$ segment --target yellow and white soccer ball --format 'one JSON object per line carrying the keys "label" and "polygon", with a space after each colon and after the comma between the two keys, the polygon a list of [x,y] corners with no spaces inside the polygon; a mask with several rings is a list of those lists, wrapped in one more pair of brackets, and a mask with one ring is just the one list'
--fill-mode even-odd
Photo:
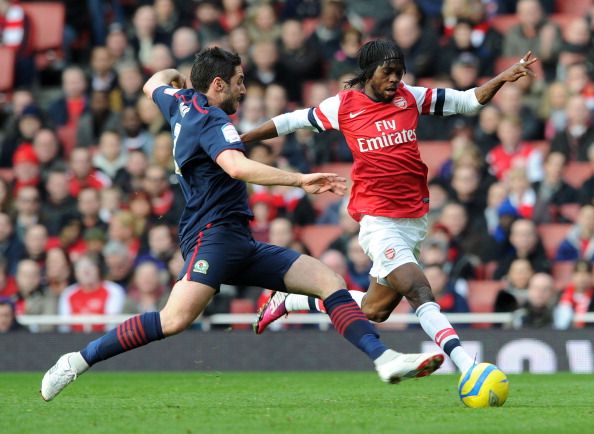
{"label": "yellow and white soccer ball", "polygon": [[458,390],[460,398],[465,405],[472,408],[495,407],[503,406],[508,396],[509,390],[509,382],[506,375],[494,365],[489,363],[481,363],[473,366],[466,372],[461,375],[458,386]]}

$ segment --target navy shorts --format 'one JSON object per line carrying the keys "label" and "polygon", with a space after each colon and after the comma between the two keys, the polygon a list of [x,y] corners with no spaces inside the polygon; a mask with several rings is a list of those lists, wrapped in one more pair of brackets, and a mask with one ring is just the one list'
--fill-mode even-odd
{"label": "navy shorts", "polygon": [[186,274],[189,280],[207,285],[218,291],[221,284],[254,286],[281,291],[285,291],[284,276],[291,266],[298,258],[300,254],[290,249],[258,242],[253,239],[247,222],[237,221],[219,222],[208,226],[199,233],[194,246],[184,253],[184,266],[177,279],[182,279]]}

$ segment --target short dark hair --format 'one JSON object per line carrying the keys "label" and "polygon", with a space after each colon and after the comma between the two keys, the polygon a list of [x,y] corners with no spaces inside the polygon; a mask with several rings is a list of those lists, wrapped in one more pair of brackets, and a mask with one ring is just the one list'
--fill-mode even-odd
{"label": "short dark hair", "polygon": [[190,76],[192,85],[194,89],[200,92],[206,92],[213,80],[217,77],[223,79],[226,83],[230,83],[231,77],[235,74],[235,70],[237,66],[241,65],[241,58],[235,53],[230,52],[217,47],[205,49],[198,53],[195,57]]}
{"label": "short dark hair", "polygon": [[358,64],[360,71],[358,75],[347,82],[347,87],[351,87],[363,84],[372,77],[377,67],[385,63],[393,63],[400,64],[405,72],[406,71],[403,52],[395,42],[382,39],[368,41],[360,49],[358,55]]}

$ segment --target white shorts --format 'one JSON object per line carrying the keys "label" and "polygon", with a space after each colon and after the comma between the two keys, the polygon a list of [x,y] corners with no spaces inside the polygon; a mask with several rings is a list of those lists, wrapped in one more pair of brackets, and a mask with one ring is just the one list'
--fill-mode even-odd
{"label": "white shorts", "polygon": [[427,232],[428,219],[426,215],[420,218],[394,218],[374,216],[364,216],[360,223],[359,242],[361,246],[373,263],[370,275],[377,279],[378,283],[387,285],[386,276],[396,268],[407,263],[417,263],[420,251],[420,245],[426,236]]}

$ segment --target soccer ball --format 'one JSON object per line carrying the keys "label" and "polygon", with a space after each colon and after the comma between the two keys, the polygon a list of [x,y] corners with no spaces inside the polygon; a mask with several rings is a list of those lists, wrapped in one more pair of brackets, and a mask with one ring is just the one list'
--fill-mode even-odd
{"label": "soccer ball", "polygon": [[465,405],[472,408],[495,407],[503,406],[508,396],[509,390],[509,383],[506,375],[494,365],[489,363],[482,363],[474,365],[465,373],[459,379],[458,390],[460,398]]}

